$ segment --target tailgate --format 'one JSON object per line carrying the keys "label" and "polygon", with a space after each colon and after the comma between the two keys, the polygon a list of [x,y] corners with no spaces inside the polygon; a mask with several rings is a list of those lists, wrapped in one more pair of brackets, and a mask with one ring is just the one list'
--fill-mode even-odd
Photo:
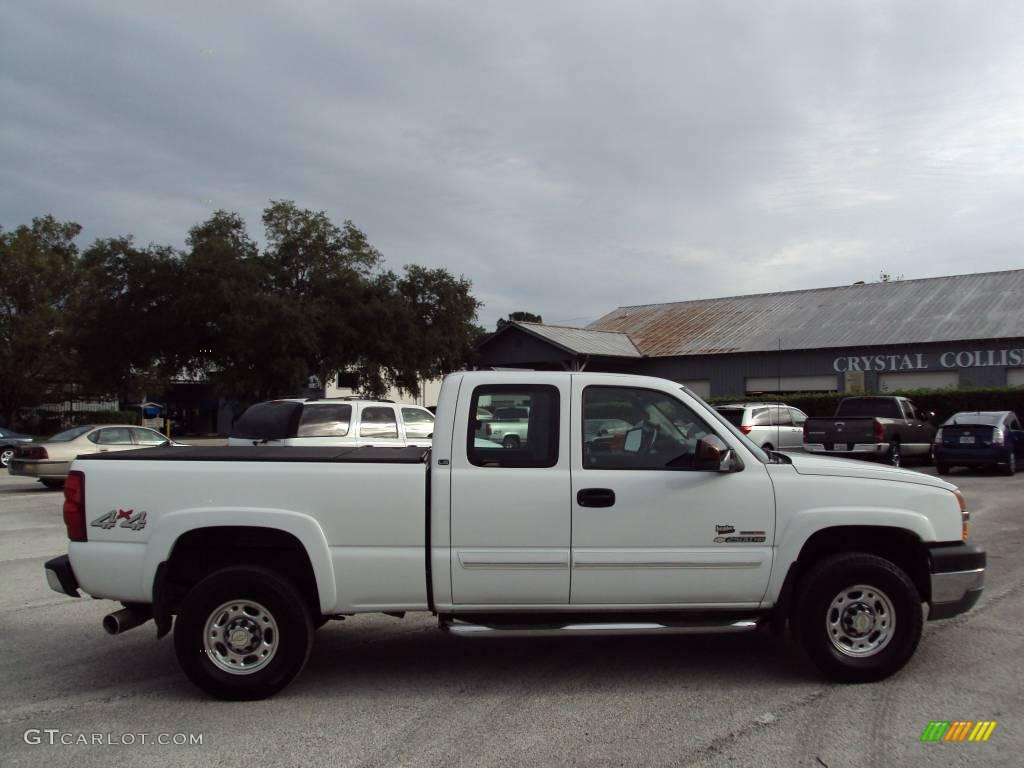
{"label": "tailgate", "polygon": [[875,418],[810,418],[805,424],[805,442],[830,444],[834,442],[849,443],[872,443],[876,442],[874,431]]}

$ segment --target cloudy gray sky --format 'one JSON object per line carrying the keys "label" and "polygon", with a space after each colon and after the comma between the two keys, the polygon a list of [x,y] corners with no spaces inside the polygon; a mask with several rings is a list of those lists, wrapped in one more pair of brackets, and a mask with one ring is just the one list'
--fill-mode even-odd
{"label": "cloudy gray sky", "polygon": [[217,208],[239,211],[260,236],[259,214],[269,199],[284,199],[358,223],[395,268],[410,262],[444,267],[472,278],[486,324],[514,309],[536,310],[549,322],[586,323],[616,306],[850,283],[889,271],[909,278],[1022,267],[1024,232],[1024,3],[1014,0],[975,2],[738,2],[668,1],[418,2],[58,2],[5,2],[0,20],[0,223],[8,229],[47,212],[83,224],[82,247],[95,238],[131,233],[140,241],[183,245],[186,230]]}

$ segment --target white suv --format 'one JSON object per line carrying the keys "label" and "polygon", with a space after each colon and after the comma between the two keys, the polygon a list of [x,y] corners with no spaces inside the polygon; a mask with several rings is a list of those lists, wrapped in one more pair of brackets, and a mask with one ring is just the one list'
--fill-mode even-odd
{"label": "white suv", "polygon": [[800,410],[780,403],[739,403],[714,407],[720,414],[765,450],[782,450],[803,449],[803,425],[807,418],[806,414]]}
{"label": "white suv", "polygon": [[284,399],[262,402],[249,407],[233,426],[228,442],[229,446],[265,445],[282,446],[406,446],[431,447],[435,416],[422,406],[345,397],[338,398]]}

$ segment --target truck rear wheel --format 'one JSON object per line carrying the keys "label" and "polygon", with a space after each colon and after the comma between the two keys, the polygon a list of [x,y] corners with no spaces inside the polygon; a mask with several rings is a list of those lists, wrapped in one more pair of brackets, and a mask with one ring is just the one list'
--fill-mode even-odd
{"label": "truck rear wheel", "polygon": [[196,584],[184,599],[175,624],[175,651],[183,671],[196,686],[218,698],[232,700],[254,700],[268,697],[282,689],[302,671],[311,650],[314,630],[307,604],[291,582],[273,571],[259,567],[239,566],[217,571]]}
{"label": "truck rear wheel", "polygon": [[922,632],[923,620],[920,595],[908,575],[891,561],[865,553],[843,553],[828,557],[815,565],[801,582],[796,609],[796,633],[809,657],[828,677],[846,683],[873,682],[889,676],[903,667],[916,649]]}

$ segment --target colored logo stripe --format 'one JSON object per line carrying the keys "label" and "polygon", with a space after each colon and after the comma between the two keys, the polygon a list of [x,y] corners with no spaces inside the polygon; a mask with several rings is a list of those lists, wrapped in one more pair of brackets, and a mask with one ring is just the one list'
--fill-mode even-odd
{"label": "colored logo stripe", "polygon": [[929,742],[934,741],[940,741],[945,734],[950,725],[950,721],[931,721],[923,733],[920,740]]}
{"label": "colored logo stripe", "polygon": [[977,723],[968,740],[973,741],[987,741],[989,737],[992,733],[996,725],[996,721],[982,721]]}
{"label": "colored logo stripe", "polygon": [[974,741],[987,741],[991,735],[997,723],[996,721],[931,721],[921,735],[920,742],[932,742],[945,741],[949,742]]}
{"label": "colored logo stripe", "polygon": [[945,737],[944,741],[961,741],[966,737],[973,722],[969,721],[953,721],[951,726]]}

